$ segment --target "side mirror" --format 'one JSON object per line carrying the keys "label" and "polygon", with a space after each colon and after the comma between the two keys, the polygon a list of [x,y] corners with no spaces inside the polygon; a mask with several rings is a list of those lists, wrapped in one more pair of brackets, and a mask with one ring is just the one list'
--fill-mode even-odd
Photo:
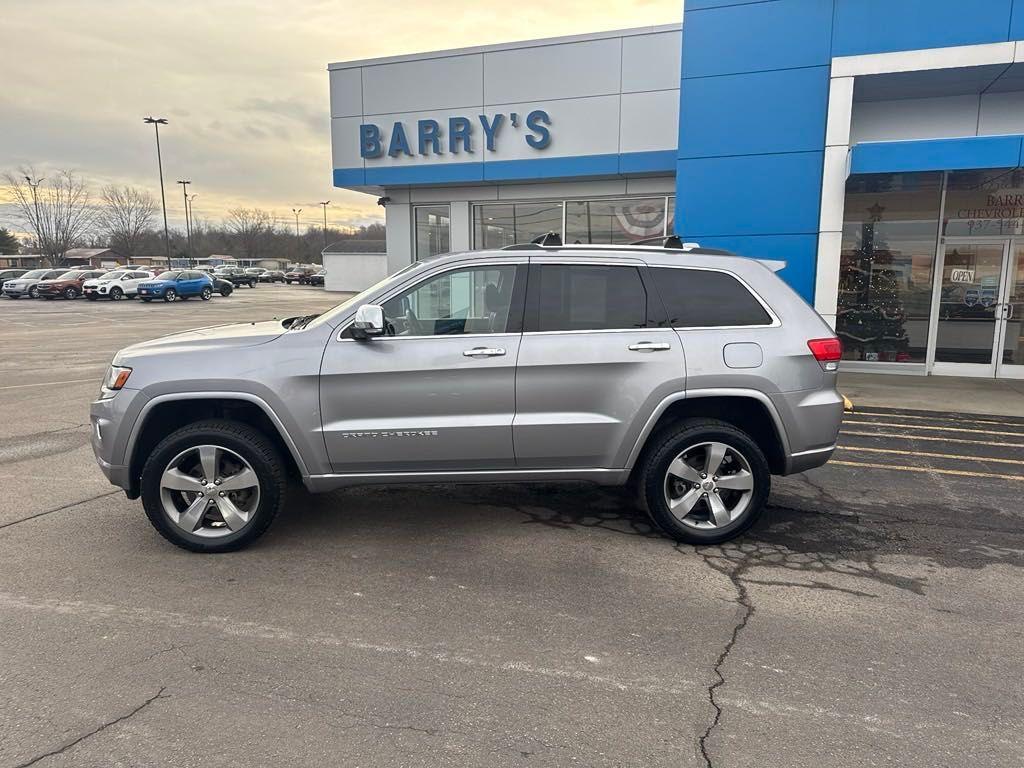
{"label": "side mirror", "polygon": [[352,327],[354,339],[366,339],[384,334],[384,315],[383,308],[379,305],[367,304],[360,306],[357,310]]}

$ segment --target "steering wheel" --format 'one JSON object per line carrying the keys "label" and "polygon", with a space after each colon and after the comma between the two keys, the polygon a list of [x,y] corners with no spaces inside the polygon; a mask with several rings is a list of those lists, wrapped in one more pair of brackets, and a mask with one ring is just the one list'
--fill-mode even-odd
{"label": "steering wheel", "polygon": [[416,315],[411,308],[407,308],[405,315],[405,324],[408,335],[417,336],[424,335],[423,326],[418,319]]}

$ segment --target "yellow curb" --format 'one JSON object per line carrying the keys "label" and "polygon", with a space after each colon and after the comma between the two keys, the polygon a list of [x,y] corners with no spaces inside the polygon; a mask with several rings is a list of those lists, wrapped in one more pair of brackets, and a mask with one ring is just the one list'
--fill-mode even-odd
{"label": "yellow curb", "polygon": [[854,412],[854,407],[853,403],[847,396],[843,395],[844,411],[852,413]]}

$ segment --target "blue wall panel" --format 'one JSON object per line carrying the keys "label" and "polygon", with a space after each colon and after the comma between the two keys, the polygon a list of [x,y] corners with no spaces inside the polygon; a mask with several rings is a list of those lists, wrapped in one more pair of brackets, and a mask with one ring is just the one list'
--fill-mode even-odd
{"label": "blue wall panel", "polygon": [[805,68],[706,78],[684,79],[681,84],[679,157],[703,157],[725,155],[819,150],[823,147],[829,87],[829,67]]}
{"label": "blue wall panel", "polygon": [[1024,39],[1024,0],[1013,0],[1013,5],[1009,36],[1009,40],[1020,40]]}
{"label": "blue wall panel", "polygon": [[1023,136],[991,136],[944,139],[863,143],[852,147],[851,174],[995,168],[1013,168],[1020,164]]}
{"label": "blue wall panel", "polygon": [[720,7],[703,10],[692,10],[688,2],[684,20],[684,42],[682,54],[682,73],[685,78],[830,64],[832,0],[776,0],[771,2]]}
{"label": "blue wall panel", "polygon": [[816,272],[816,259],[818,238],[816,234],[804,234],[802,235],[778,235],[711,237],[700,238],[699,242],[702,246],[727,249],[741,255],[763,259],[781,260],[787,262],[787,267],[778,274],[803,297],[809,302],[813,301]]}
{"label": "blue wall panel", "polygon": [[1007,41],[1009,37],[1012,0],[899,0],[836,0],[835,28],[833,55],[838,56]]}
{"label": "blue wall panel", "polygon": [[719,235],[797,234],[818,232],[820,186],[824,151],[814,152],[679,160],[677,167],[677,224],[686,240]]}

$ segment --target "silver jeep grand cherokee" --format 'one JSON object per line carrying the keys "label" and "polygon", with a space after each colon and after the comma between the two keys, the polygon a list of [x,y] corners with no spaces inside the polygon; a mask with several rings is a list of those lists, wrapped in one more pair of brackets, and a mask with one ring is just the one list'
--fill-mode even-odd
{"label": "silver jeep grand cherokee", "polygon": [[240,548],[264,533],[284,503],[287,479],[294,475],[313,493],[366,483],[582,481],[634,486],[650,515],[671,538],[704,545],[733,538],[754,524],[767,503],[771,475],[799,472],[826,463],[834,449],[844,404],[835,387],[841,346],[825,322],[773,272],[783,265],[682,244],[671,238],[662,247],[522,245],[496,251],[451,254],[415,263],[322,315],[200,329],[137,344],[118,352],[91,411],[93,448],[103,472],[132,499],[141,496],[147,516],[163,537],[186,549],[211,553]]}

